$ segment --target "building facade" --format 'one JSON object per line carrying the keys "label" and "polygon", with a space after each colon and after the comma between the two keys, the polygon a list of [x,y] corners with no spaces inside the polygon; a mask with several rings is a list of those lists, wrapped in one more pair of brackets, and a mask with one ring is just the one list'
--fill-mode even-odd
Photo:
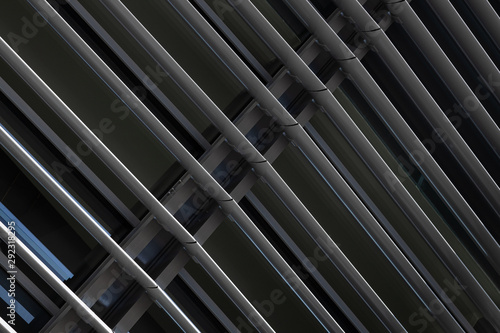
{"label": "building facade", "polygon": [[500,36],[500,3],[496,0],[147,0],[14,0],[0,3],[0,203],[2,332],[500,332]]}

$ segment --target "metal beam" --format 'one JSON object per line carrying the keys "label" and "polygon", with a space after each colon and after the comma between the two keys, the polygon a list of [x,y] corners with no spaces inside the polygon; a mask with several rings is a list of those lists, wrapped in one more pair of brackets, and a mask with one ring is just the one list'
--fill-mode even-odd
{"label": "metal beam", "polygon": [[[437,190],[444,189],[446,193],[457,201],[456,207],[461,209],[469,207],[449,180],[382,91],[360,62],[314,8],[310,3],[298,0],[289,0],[296,12],[300,13],[302,19],[306,21],[308,27],[328,49],[334,58],[341,63],[342,68],[347,71],[349,76],[374,106],[396,137],[421,169],[423,173],[431,179],[431,183],[438,183]],[[472,274],[410,195],[397,179],[377,153],[367,148],[372,146],[368,143],[356,144],[356,148],[366,154],[360,154],[366,163],[373,170],[377,170],[376,175],[394,199],[405,211],[417,228],[424,236],[437,254],[462,285],[467,286],[466,290],[470,297],[487,316],[490,321],[496,322],[500,328],[500,311]],[[500,272],[499,258],[500,248],[471,209],[468,213],[478,221],[468,221],[467,227],[471,226],[487,240],[491,240],[490,244],[479,243],[483,246],[489,246],[487,256],[494,265]],[[321,82],[312,82],[311,86],[322,91],[314,96],[331,117],[337,122],[343,121],[331,107],[333,99],[320,87],[324,87]],[[303,69],[301,73],[295,73],[305,85],[307,79],[308,72]],[[348,137],[351,142],[358,142],[362,135]],[[343,5],[340,1],[336,5]],[[419,159],[414,154],[419,154]]]}
{"label": "metal beam", "polygon": [[157,85],[150,81],[148,74],[144,72],[142,68],[138,65],[97,21],[80,3],[78,0],[68,0],[67,2],[97,34],[121,60],[135,75],[142,83],[158,100],[168,111],[205,150],[209,149],[211,145],[175,105],[170,100]]}
{"label": "metal beam", "polygon": [[466,332],[472,332],[473,328],[468,322],[452,301],[446,294],[444,290],[407,244],[403,238],[399,235],[392,224],[383,214],[364,190],[357,182],[340,160],[316,131],[309,122],[305,127],[314,139],[332,162],[334,161],[335,165],[364,202],[370,208],[374,215],[392,237],[394,241],[401,249],[432,289],[441,299],[462,326]]}
{"label": "metal beam", "polygon": [[19,110],[30,120],[32,124],[40,130],[45,136],[66,158],[97,190],[107,199],[133,227],[139,225],[139,220],[121,200],[106,186],[102,180],[98,178],[94,172],[75,154],[72,151],[64,142],[37,114],[11,87],[3,78],[0,78],[0,89]]}
{"label": "metal beam", "polygon": [[354,313],[340,297],[334,289],[321,274],[315,266],[308,264],[309,259],[299,247],[270,213],[253,193],[250,190],[246,195],[246,197],[252,205],[266,221],[280,238],[287,246],[301,263],[308,272],[317,282],[329,296],[332,299],[360,333],[369,333],[367,329]]}
{"label": "metal beam", "polygon": [[330,330],[342,332],[342,330],[328,312],[298,276],[235,201],[211,175],[147,108],[141,102],[99,57],[57,13],[45,0],[39,1],[30,1],[32,4],[65,39],[73,48],[134,112],[139,119],[149,128],[162,143],[177,159],[204,189],[208,189],[208,193],[215,199],[226,213],[234,217],[248,236],[263,254],[273,267],[311,311],[315,317],[320,319],[323,325]]}
{"label": "metal beam", "polygon": [[500,49],[500,31],[499,27],[500,23],[500,17],[491,5],[488,0],[465,0],[465,1],[480,23],[484,28],[498,48]]}
{"label": "metal beam", "polygon": [[[392,16],[397,18],[411,38],[415,42],[426,58],[433,67],[461,105],[468,113],[471,119],[495,152],[500,156],[500,130],[478,98],[470,88],[457,70],[436,41],[415,13],[407,1],[399,1],[395,3],[391,0],[382,0],[386,4]],[[474,0],[474,4],[482,1]]]}
{"label": "metal beam", "polygon": [[[434,11],[440,19],[445,27],[472,64],[476,69],[482,78],[484,82],[488,87],[500,102],[500,72],[499,70],[470,30],[453,6],[448,0],[436,0],[430,1],[426,0],[429,5]],[[492,30],[499,30],[497,26]]]}
{"label": "metal beam", "polygon": [[0,319],[0,328],[2,332],[7,333],[17,333],[13,328],[13,327],[6,322],[1,316]]}
{"label": "metal beam", "polygon": [[[443,142],[469,176],[500,218],[500,189],[484,167],[441,109],[428,91],[384,32],[371,16],[367,12],[359,2],[355,1],[333,0],[337,5],[352,19],[360,32],[366,39],[367,43],[372,44],[377,52],[425,117],[431,124],[435,130],[439,130],[443,138]],[[450,86],[452,92],[456,92],[458,86]],[[442,65],[436,63],[438,72]],[[498,136],[498,127],[496,132]]]}
{"label": "metal beam", "polygon": [[[95,135],[10,47],[4,40],[0,38],[0,55],[30,86],[55,112],[94,152],[119,178],[157,218],[158,222],[183,244],[188,252],[197,259],[213,278],[238,305],[254,324],[265,332],[273,332],[273,330],[218,266],[192,236],[149,191],[112,153]],[[149,275],[148,275],[122,250],[86,212],[82,210],[62,188],[42,170],[39,176],[49,177],[47,181],[44,177],[46,184],[58,190],[53,194],[61,197],[61,201],[74,211],[74,216],[79,216],[81,221],[88,222],[84,224],[116,260],[121,262],[130,275],[136,277],[138,283],[146,289],[151,296],[157,300],[183,329],[189,332],[200,332],[196,327]]]}
{"label": "metal beam", "polygon": [[[7,228],[4,224],[0,223],[0,237],[7,243],[13,242],[15,252],[19,254],[30,267],[39,275],[43,278],[45,282],[57,292],[75,311],[80,317],[98,332],[107,333],[114,332],[68,287],[26,246]],[[23,149],[3,126],[0,125],[0,142],[6,149],[10,151]]]}
{"label": "metal beam", "polygon": [[[259,13],[244,1],[238,1],[236,6],[245,19],[255,27],[267,41],[268,45],[270,45],[279,56],[285,64],[297,77],[308,90],[313,93],[327,113],[337,120],[341,130],[351,143],[355,141],[355,148],[365,153],[364,159],[367,164],[376,170],[381,170],[378,175],[390,186],[389,189],[394,190],[394,185],[398,185],[396,193],[393,197],[398,198],[397,203],[402,202],[402,207],[409,207],[420,220],[424,222],[424,227],[436,241],[432,245],[443,247],[450,253],[454,252],[445,241],[442,245],[444,240],[432,224],[390,170],[359,130],[348,117],[337,102],[321,82],[307,67],[273,29],[271,25],[266,25],[265,19],[259,19]],[[435,296],[424,287],[422,293],[425,297],[425,302],[431,302]],[[451,327],[457,327],[457,323],[450,317],[448,311],[444,316]],[[319,21],[328,26],[321,17],[314,17],[314,20]],[[349,52],[346,56],[347,59],[353,59],[354,55]],[[449,257],[460,263],[459,257]],[[326,173],[325,177],[331,176],[331,173]],[[303,15],[303,10],[297,10]],[[313,24],[308,21],[310,27]],[[413,286],[418,284],[414,282]],[[441,315],[445,313],[440,311]],[[339,50],[343,51],[341,47]],[[371,157],[366,158],[367,155]]]}
{"label": "metal beam", "polygon": [[238,330],[236,326],[233,323],[220,308],[210,297],[190,274],[183,268],[179,271],[178,275],[206,307],[229,332],[237,332]]}
{"label": "metal beam", "polygon": [[[36,284],[32,282],[30,278],[22,271],[17,267],[16,279],[16,283],[17,282],[52,316],[55,316],[59,313],[60,309]],[[2,253],[0,255],[0,260],[1,264],[6,271],[9,271],[8,264],[8,259],[6,255]]]}
{"label": "metal beam", "polygon": [[[77,202],[69,194],[19,143],[15,138],[11,137],[7,131],[1,127],[0,130],[0,142],[4,147],[55,199],[59,201],[64,208],[78,220],[101,245],[107,252],[111,254],[118,263],[126,270],[129,275],[133,276],[136,280],[150,295],[160,303],[186,332],[199,332],[199,330],[195,327],[170,298],[155,282],[107,233],[87,211]],[[5,43],[0,37],[0,45]],[[0,49],[4,48],[3,44]]]}
{"label": "metal beam", "polygon": [[[233,124],[183,70],[158,42],[128,10],[125,6],[118,1],[100,0],[122,24],[142,45],[196,103],[202,107],[206,114],[228,140],[243,156],[248,162],[252,164],[258,174],[264,177],[279,194],[288,202],[294,202],[288,206],[292,209],[299,208],[300,221],[307,221],[304,227],[337,267],[347,278],[354,287],[372,307],[385,321],[391,327],[395,329],[404,329],[389,310],[336,245],[298,199],[268,162]],[[307,137],[304,130],[291,118],[286,125],[301,130],[297,136],[301,133]],[[314,147],[317,153],[322,154],[309,137],[309,147]],[[323,155],[323,159],[329,166],[329,172],[335,171]],[[278,111],[288,116],[288,112],[281,107]],[[351,191],[353,199],[360,201]],[[340,177],[337,172],[337,180],[343,181]],[[190,21],[191,25],[196,22]],[[203,30],[197,32],[202,33]]]}

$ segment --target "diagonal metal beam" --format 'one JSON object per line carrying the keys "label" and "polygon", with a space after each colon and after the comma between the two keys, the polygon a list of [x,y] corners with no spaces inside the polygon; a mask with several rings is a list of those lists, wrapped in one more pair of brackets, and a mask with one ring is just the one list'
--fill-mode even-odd
{"label": "diagonal metal beam", "polygon": [[0,317],[0,330],[5,333],[16,333],[16,332],[11,325],[8,324],[4,319]]}
{"label": "diagonal metal beam", "polygon": [[[358,292],[362,294],[364,299],[369,301],[371,306],[382,315],[391,326],[397,329],[402,329],[401,325],[382,301],[329,236],[293,193],[270,164],[210,99],[183,70],[158,42],[127,9],[120,1],[113,1],[103,0],[101,1],[132,35],[138,40],[163,68],[204,111],[211,120],[229,141],[255,169],[257,173],[264,177],[278,193],[283,194],[283,199],[293,203],[289,207],[297,208],[302,217],[301,221],[308,221],[304,226],[307,231],[328,256],[331,260]],[[293,119],[292,127],[301,129]]]}
{"label": "diagonal metal beam", "polygon": [[[45,282],[57,292],[75,311],[79,316],[99,333],[112,333],[113,331],[68,287],[26,246],[10,231],[7,228],[4,224],[0,223],[0,237],[7,243],[13,242],[15,252],[19,254],[32,269],[45,280]],[[8,150],[17,150],[22,149],[19,143],[6,131],[4,127],[0,125],[0,143]]]}
{"label": "diagonal metal beam", "polygon": [[[309,27],[314,34],[318,36],[323,44],[328,46],[329,53],[341,64],[341,68],[370,102],[383,121],[412,159],[421,172],[429,179],[431,184],[473,239],[492,265],[500,274],[500,247],[479,218],[458,191],[407,124],[374,80],[356,57],[328,25],[309,4],[294,4],[294,6],[303,6],[301,15],[308,19]],[[312,94],[334,121],[336,125],[351,143],[388,192],[429,240],[435,238],[432,242],[434,248],[443,246],[441,240],[442,236],[438,234],[431,222],[421,210],[408,192],[348,116],[343,111],[334,98],[330,96],[324,85],[307,69],[288,60],[291,57],[286,54],[287,43],[276,43],[275,52],[287,61],[287,66],[293,71],[300,74],[300,78],[307,90],[322,92]]]}
{"label": "diagonal metal beam", "polygon": [[45,0],[38,1],[30,0],[32,4],[65,39],[73,48],[134,112],[139,119],[151,130],[162,143],[178,160],[201,186],[215,199],[226,213],[233,216],[248,236],[287,283],[298,296],[321,322],[326,327],[330,330],[341,332],[341,328],[293,270],[281,256],[234,200],[208,172],[128,88],[99,57],[58,14]]}
{"label": "diagonal metal beam", "polygon": [[[450,2],[447,0],[436,0],[430,1],[426,0],[429,5],[434,11],[440,19],[450,34],[465,54],[471,63],[476,69],[486,84],[500,102],[500,72],[499,70],[471,31]],[[498,26],[492,30],[498,30]]]}
{"label": "diagonal metal beam", "polygon": [[[360,33],[365,37],[368,43],[373,45],[380,56],[425,117],[431,124],[444,137],[443,142],[472,180],[494,210],[500,217],[500,189],[487,171],[441,109],[437,103],[384,32],[358,1],[333,0],[337,5],[353,20]],[[436,64],[436,70],[441,73],[442,64]],[[452,93],[456,93],[459,86],[451,86]],[[496,133],[498,137],[498,127]]]}
{"label": "diagonal metal beam", "polygon": [[[445,190],[445,199],[454,199],[456,203],[453,207],[459,209],[474,219],[465,221],[468,230],[469,226],[475,232],[482,236],[480,244],[482,248],[488,246],[487,257],[496,268],[500,270],[499,258],[500,248],[481,222],[467,204],[412,131],[357,58],[323,19],[310,3],[298,0],[288,0],[295,10],[301,14],[301,18],[307,22],[308,27],[328,49],[332,55],[341,65],[361,91],[374,106],[396,137],[421,169],[423,173],[431,179],[438,191]],[[397,203],[404,207],[409,217],[447,267],[461,284],[465,286],[469,296],[491,321],[496,323],[500,328],[500,311],[472,274],[432,223],[425,215],[408,192],[403,188],[396,193],[396,189],[402,187],[399,181],[393,180],[395,176],[384,162],[378,163],[372,162],[380,161],[381,157],[365,148],[372,147],[368,145],[357,144],[356,149],[366,153],[361,155],[367,165],[374,170],[376,175]],[[319,102],[336,122],[340,120],[337,114],[330,108],[331,98],[322,91],[315,96]],[[307,78],[307,72],[303,71],[299,76],[303,83]],[[360,136],[350,136],[348,139],[358,143]],[[321,87],[321,82],[311,82],[316,84],[317,89]],[[372,154],[373,158],[367,159],[368,154]],[[415,154],[419,154],[421,158],[416,159]],[[469,207],[469,211],[462,210]]]}
{"label": "diagonal metal beam", "polygon": [[[133,26],[130,22],[134,19],[129,14],[129,13],[121,8],[116,9],[112,4],[108,4],[108,8],[113,7],[111,10],[122,23],[149,52],[156,58],[159,63],[163,65],[166,71],[171,74],[178,83],[186,80],[185,76],[176,74],[177,68],[173,64],[173,59],[168,58],[168,54],[138,22],[137,26]],[[237,57],[231,58],[225,54],[229,53],[226,45],[225,52],[218,54],[238,76],[249,90],[259,102],[262,102],[262,95],[267,96],[269,100],[270,93],[261,85],[255,83],[258,81],[248,79],[250,71],[244,66],[237,67],[241,63],[237,61]],[[197,32],[203,36],[214,49],[218,48],[216,41],[218,41],[214,34],[210,35],[207,34],[207,30],[212,31],[205,26],[200,28],[199,24],[201,22],[205,22],[198,17],[192,18],[194,14],[192,9],[188,7],[182,7],[189,5],[183,2],[175,2],[175,5],[184,17],[188,18],[189,23],[196,27]],[[336,172],[312,141],[305,133],[302,128],[303,135],[298,134],[299,138],[306,138],[309,140],[298,143],[301,148],[305,148],[319,156],[323,157],[321,162],[323,166],[328,166],[328,173]],[[255,168],[257,172],[264,176],[274,189],[280,189],[281,184],[273,184],[273,181],[278,178],[274,170],[264,169],[259,170],[258,167],[266,164],[264,158],[259,155],[253,155],[262,158],[263,163],[255,164]],[[363,210],[364,207],[366,219],[370,218],[376,223],[367,223],[369,231],[373,230],[373,225],[379,226],[376,222],[352,191],[348,194],[352,200],[347,200],[349,203],[353,201],[359,204],[356,211]],[[245,138],[238,133],[231,133],[231,131],[227,131],[227,134],[223,132],[234,145],[235,139],[241,146],[241,143],[247,144]],[[206,105],[210,105],[212,101],[203,98],[203,94],[199,94],[202,95],[197,99],[201,102],[199,104],[205,106],[205,113],[216,112],[220,113],[220,110],[208,111]],[[405,273],[415,271],[411,266],[406,265],[406,259],[403,255],[398,258],[402,264],[398,266],[398,268],[405,267]],[[271,99],[273,108],[279,107],[278,112],[282,112],[282,115],[289,115],[278,102],[272,96]],[[187,82],[183,87],[185,91],[192,93],[196,87],[192,82]],[[226,122],[222,122],[222,119],[216,119],[220,114],[216,114],[214,118],[219,121],[219,127],[226,128],[232,126]],[[298,128],[301,126],[292,126],[295,125],[299,125],[289,116],[287,125],[294,128]],[[387,245],[393,245],[393,243],[387,238],[380,242],[381,246],[384,247]],[[375,230],[376,237],[388,237],[382,230]],[[396,258],[399,253],[394,247],[388,251],[392,257],[396,252]],[[413,281],[421,281],[421,277],[417,275],[413,275]],[[285,199],[290,196],[290,192],[283,191]],[[339,177],[337,172],[336,183],[339,183]],[[344,189],[349,187],[343,182]],[[169,59],[170,63],[166,63],[165,59]],[[296,207],[299,205],[295,204],[290,207]],[[425,282],[419,285],[424,286]],[[282,116],[280,120],[281,120],[286,116]],[[124,13],[120,12],[121,9]]]}
{"label": "diagonal metal beam", "polygon": [[[386,4],[392,16],[397,18],[411,38],[416,43],[427,59],[465,110],[467,111],[474,123],[495,152],[500,156],[500,130],[474,93],[470,88],[436,41],[413,10],[407,1],[399,1],[395,3],[391,0],[382,0]],[[474,3],[482,1],[475,0]]]}
{"label": "diagonal metal beam", "polygon": [[[95,135],[10,47],[4,40],[0,38],[0,55],[30,86],[56,113],[94,152],[118,177],[156,217],[159,224],[173,235],[185,248],[188,253],[199,261],[204,268],[221,287],[256,327],[264,332],[275,332],[269,325],[195,239],[148,190],[116,157]],[[118,245],[107,236],[102,236],[103,230],[95,224],[94,220],[78,207],[69,206],[85,221],[91,220],[91,230],[103,240],[109,251],[118,261],[122,261],[124,266],[138,281],[168,312],[174,319],[180,327],[189,332],[199,332],[196,327],[149,275],[144,272]],[[62,199],[69,204],[73,201],[60,187],[58,195],[67,195]],[[58,184],[53,181],[47,180],[48,184],[57,188]]]}
{"label": "diagonal metal beam", "polygon": [[[282,124],[293,122],[293,118],[287,114],[281,105],[263,85],[259,81],[223,40],[213,30],[210,26],[201,16],[196,14],[195,9],[183,1],[179,0],[169,0],[179,12],[209,44],[227,65],[241,80],[258,103],[268,111],[272,115],[278,118],[279,122]],[[364,215],[365,219],[360,222],[368,231],[377,230],[371,234],[378,243],[383,243],[382,247],[391,259],[394,264],[402,273],[405,278],[412,275],[414,268],[405,269],[406,259],[399,255],[399,250],[395,253],[390,250],[392,242],[380,235],[380,231],[372,225],[379,226],[372,216]],[[435,298],[431,289],[417,277],[409,278],[409,280],[416,283],[410,285],[416,289],[419,294],[427,294],[428,300],[431,303]],[[285,126],[283,131],[293,137],[293,132],[289,130],[289,126]],[[300,140],[295,140],[301,148],[308,146]],[[394,231],[391,235],[393,239],[401,239]],[[311,150],[305,149],[306,154],[315,155]],[[455,310],[455,315],[461,317],[457,309],[452,306]],[[364,208],[355,207],[356,211],[361,215],[359,211]],[[418,265],[418,259],[411,262]],[[404,247],[402,241],[397,245]],[[442,300],[448,304],[450,300]],[[436,288],[438,293],[441,288]],[[406,254],[411,256],[411,252]],[[456,325],[451,327],[456,329]]]}
{"label": "diagonal metal beam", "polygon": [[[199,330],[195,327],[170,298],[154,281],[107,233],[87,211],[78,203],[69,194],[8,132],[1,127],[0,130],[0,142],[9,153],[14,156],[19,163],[57,200],[76,218],[103,247],[107,252],[111,254],[114,258],[130,275],[134,277],[139,284],[155,299],[160,303],[186,332],[199,332]],[[6,43],[1,38],[0,44]],[[4,48],[2,44],[0,50]]]}
{"label": "diagonal metal beam", "polygon": [[500,18],[499,16],[490,3],[486,0],[465,0],[471,10],[475,15],[480,23],[484,28],[498,48],[500,49],[500,29],[498,28],[500,24]]}
{"label": "diagonal metal beam", "polygon": [[77,155],[73,154],[71,149],[64,142],[37,114],[9,85],[4,79],[0,77],[0,89],[21,112],[30,120],[32,124],[38,128],[48,139],[85,178],[114,206],[131,225],[135,227],[139,224],[139,220],[121,200],[105,185],[103,181],[96,176],[96,175]]}
{"label": "diagonal metal beam", "polygon": [[357,317],[353,311],[340,297],[331,285],[329,284],[316,267],[306,264],[309,260],[302,250],[296,244],[279,223],[275,219],[254,194],[250,191],[245,195],[251,204],[261,215],[285,244],[287,244],[288,248],[292,251],[299,261],[304,264],[304,267],[308,272],[321,286],[325,291],[357,329],[361,333],[368,333],[369,331]]}

